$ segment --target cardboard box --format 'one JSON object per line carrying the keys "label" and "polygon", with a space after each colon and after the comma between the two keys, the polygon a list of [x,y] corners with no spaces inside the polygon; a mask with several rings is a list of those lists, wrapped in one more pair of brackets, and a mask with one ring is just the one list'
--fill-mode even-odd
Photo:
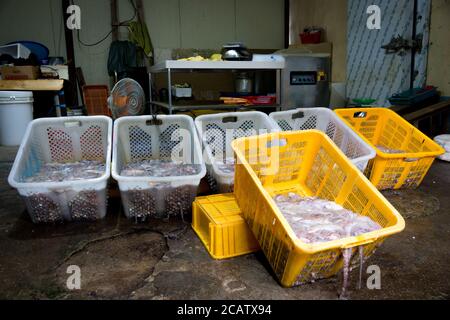
{"label": "cardboard box", "polygon": [[2,79],[5,80],[33,80],[38,79],[40,72],[40,71],[39,67],[35,66],[4,66],[0,68],[0,70],[2,75]]}
{"label": "cardboard box", "polygon": [[43,65],[40,67],[40,71],[43,78],[56,78],[60,79],[69,80],[68,66],[66,65],[51,65],[53,66],[47,65]]}

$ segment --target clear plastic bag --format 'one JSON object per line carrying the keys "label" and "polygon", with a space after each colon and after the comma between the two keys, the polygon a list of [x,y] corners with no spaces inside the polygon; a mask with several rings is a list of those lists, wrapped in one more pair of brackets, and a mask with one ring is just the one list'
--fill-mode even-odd
{"label": "clear plastic bag", "polygon": [[307,243],[325,242],[358,235],[369,232],[381,229],[380,225],[372,220],[368,217],[359,215],[342,207],[334,202],[313,197],[302,197],[294,193],[290,193],[286,195],[280,195],[273,197],[276,203],[298,238]]}

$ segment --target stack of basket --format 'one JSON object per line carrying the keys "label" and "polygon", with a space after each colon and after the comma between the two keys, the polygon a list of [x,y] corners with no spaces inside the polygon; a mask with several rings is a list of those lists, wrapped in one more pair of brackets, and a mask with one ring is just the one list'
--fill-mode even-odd
{"label": "stack of basket", "polygon": [[[414,187],[419,185],[435,157],[444,151],[418,130],[388,109],[347,109],[332,111],[327,109],[315,108],[272,113],[270,117],[284,131],[237,139],[231,143],[237,160],[234,179],[234,194],[198,198],[194,204],[193,228],[214,258],[227,258],[261,248],[281,284],[287,287],[334,275],[343,267],[342,249],[352,249],[352,265],[356,248],[361,247],[366,260],[387,237],[404,229],[404,219],[379,191],[388,188]],[[357,236],[321,243],[306,244],[298,239],[274,201],[273,196],[289,192],[331,200],[356,213],[369,217],[381,226],[379,230]],[[381,146],[401,149],[403,153],[388,154],[380,150]]]}
{"label": "stack of basket", "polygon": [[[218,259],[231,257],[262,249],[282,285],[291,286],[336,274],[343,266],[342,250],[360,247],[366,259],[389,236],[404,229],[404,220],[378,190],[418,187],[436,157],[445,152],[442,148],[392,111],[383,108],[330,110],[319,108],[271,113],[270,117],[260,112],[238,112],[198,117],[195,122],[186,115],[124,117],[115,121],[113,135],[111,118],[103,116],[58,118],[34,120],[28,127],[9,177],[9,182],[24,197],[32,220],[37,223],[79,220],[95,220],[105,217],[107,202],[107,183],[109,178],[112,152],[112,175],[118,182],[126,216],[133,219],[177,215],[193,212],[192,226],[212,256]],[[369,217],[381,226],[380,230],[328,242],[307,244],[298,239],[272,198],[288,192],[330,200],[358,214]],[[44,164],[77,162],[95,161],[104,165],[104,171],[96,178],[73,181],[45,182],[29,182],[29,178],[38,173]],[[125,165],[135,161],[171,160],[175,156],[183,163],[195,164],[198,170],[194,173],[182,176],[132,176],[121,174]],[[200,181],[206,174],[206,169],[219,186],[219,191],[233,193],[198,198],[194,201]],[[232,158],[236,163],[233,170],[224,174],[216,165],[218,160]]]}
{"label": "stack of basket", "polygon": [[[107,206],[107,184],[110,177],[111,157],[112,152],[112,175],[118,183],[124,208],[124,212],[127,217],[142,221],[150,217],[165,218],[168,214],[180,216],[189,214],[201,180],[206,173],[200,146],[192,118],[183,115],[153,117],[149,116],[123,117],[114,122],[114,140],[111,118],[104,116],[49,118],[38,119],[31,122],[20,147],[9,177],[9,184],[16,188],[27,204],[28,211],[34,223],[51,223],[78,220],[97,220],[105,217]],[[90,179],[81,179],[73,181],[27,182],[27,178],[35,176],[44,165],[56,163],[65,164],[76,162],[94,160],[103,163],[105,169],[101,177]],[[152,160],[170,160],[175,154],[180,163],[194,164],[198,167],[197,173],[183,176],[125,176],[121,174],[123,167],[129,162]]]}

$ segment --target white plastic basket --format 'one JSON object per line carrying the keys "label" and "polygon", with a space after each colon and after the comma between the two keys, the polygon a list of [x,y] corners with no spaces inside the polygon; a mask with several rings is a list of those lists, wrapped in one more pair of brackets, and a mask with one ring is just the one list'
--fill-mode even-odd
{"label": "white plastic basket", "polygon": [[[200,181],[206,175],[206,170],[201,153],[201,147],[197,136],[192,118],[185,115],[160,115],[155,119],[151,116],[143,116],[123,117],[115,121],[114,128],[112,175],[118,182],[125,214],[129,218],[144,220],[149,217],[157,217],[161,218],[180,214],[181,216],[190,212],[192,204],[195,198]],[[131,162],[154,159],[169,160],[175,156],[184,163],[199,165],[198,174],[185,176],[155,177],[149,176],[137,177],[121,176],[121,171],[124,165]]]}
{"label": "white plastic basket", "polygon": [[282,131],[293,131],[313,129],[321,130],[329,136],[333,141],[356,166],[363,172],[367,166],[368,162],[376,156],[376,151],[365,142],[331,110],[326,108],[300,108],[298,109],[271,113],[270,116],[278,125]]}
{"label": "white plastic basket", "polygon": [[262,112],[252,111],[246,112],[233,112],[198,116],[195,120],[195,124],[204,150],[204,157],[209,176],[216,182],[219,193],[227,193],[233,191],[234,183],[234,173],[226,173],[220,170],[217,165],[217,160],[223,160],[235,157],[231,147],[231,143],[234,139],[272,132],[280,129],[269,116]]}
{"label": "white plastic basket", "polygon": [[[82,117],[42,118],[30,122],[17,154],[8,179],[9,184],[17,190],[24,200],[33,222],[40,223],[79,220],[94,220],[103,218],[106,214],[107,192],[107,183],[110,176],[112,121],[109,117],[101,116]],[[44,164],[52,162],[64,163],[83,160],[93,160],[105,162],[105,171],[99,178],[57,182],[24,182],[26,178],[36,174]]]}

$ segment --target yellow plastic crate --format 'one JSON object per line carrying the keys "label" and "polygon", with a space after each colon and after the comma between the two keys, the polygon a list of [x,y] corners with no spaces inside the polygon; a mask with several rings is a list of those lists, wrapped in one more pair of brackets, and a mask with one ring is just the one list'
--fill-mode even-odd
{"label": "yellow plastic crate", "polygon": [[192,227],[199,237],[212,257],[216,259],[222,259],[229,258],[254,252],[259,250],[259,246],[257,242],[242,216],[233,194],[224,194],[202,197],[197,197],[193,205]]}
{"label": "yellow plastic crate", "polygon": [[[439,155],[443,154],[445,150],[424,134],[393,111],[386,108],[351,108],[347,109],[338,109],[334,112],[348,124],[367,142],[376,150],[377,155],[374,159],[370,161],[366,169],[365,174],[376,187],[380,190],[388,189],[413,188],[419,186],[432,164],[435,158]],[[404,153],[393,154],[382,152],[377,146],[407,151]]]}
{"label": "yellow plastic crate", "polygon": [[[240,139],[231,142],[237,158],[234,195],[244,217],[257,240],[281,284],[288,287],[335,275],[343,267],[342,252],[344,248],[352,248],[352,263],[357,263],[358,256],[356,247],[363,246],[365,259],[369,257],[385,238],[404,229],[405,224],[403,219],[397,211],[324,133],[315,130],[275,133]],[[353,237],[349,237],[333,241],[313,244],[307,244],[298,239],[273,200],[273,196],[293,192],[306,196],[315,196],[333,201],[354,212],[368,216],[381,225],[383,229]]]}

